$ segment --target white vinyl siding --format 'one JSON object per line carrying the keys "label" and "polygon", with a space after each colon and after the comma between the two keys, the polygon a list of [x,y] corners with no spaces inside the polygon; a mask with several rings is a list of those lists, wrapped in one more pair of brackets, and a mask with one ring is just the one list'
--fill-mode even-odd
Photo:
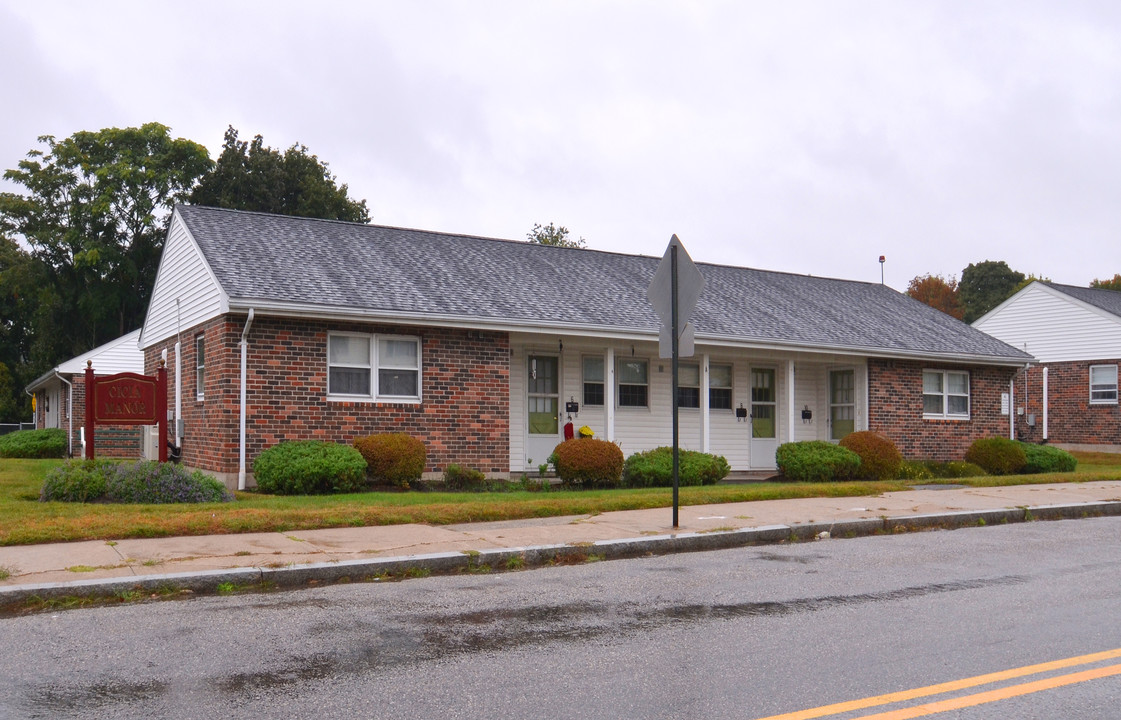
{"label": "white vinyl siding", "polygon": [[140,337],[141,347],[148,348],[167,338],[174,337],[180,329],[185,330],[199,325],[228,311],[228,300],[187,229],[176,213],[169,229],[147,313]]}
{"label": "white vinyl siding", "polygon": [[421,399],[421,372],[420,339],[413,337],[368,335],[351,333],[331,333],[328,337],[327,365],[328,369],[328,398],[344,400],[381,400],[415,402]]}
{"label": "white vinyl siding", "polygon": [[1090,404],[1118,404],[1118,365],[1112,365],[1094,365],[1089,367],[1090,393]]}
{"label": "white vinyl siding", "polygon": [[1085,304],[1061,292],[1038,283],[1030,285],[988,315],[975,322],[974,327],[1034,356],[1041,363],[1080,361],[1121,357],[1121,318],[1098,308]]}

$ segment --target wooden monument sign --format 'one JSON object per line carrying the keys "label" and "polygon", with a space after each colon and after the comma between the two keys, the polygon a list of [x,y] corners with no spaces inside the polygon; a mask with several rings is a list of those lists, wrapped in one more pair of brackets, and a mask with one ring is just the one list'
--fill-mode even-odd
{"label": "wooden monument sign", "polygon": [[92,460],[95,456],[94,427],[99,424],[158,425],[159,449],[159,462],[167,462],[167,373],[162,361],[155,377],[126,372],[95,378],[92,362],[88,361],[85,376],[86,399],[85,440],[85,457]]}

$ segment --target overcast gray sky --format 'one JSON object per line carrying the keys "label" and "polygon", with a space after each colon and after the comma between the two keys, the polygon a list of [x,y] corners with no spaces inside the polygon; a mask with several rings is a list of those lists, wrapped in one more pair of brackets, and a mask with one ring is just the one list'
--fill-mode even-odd
{"label": "overcast gray sky", "polygon": [[375,223],[521,240],[535,223],[561,223],[596,249],[660,255],[675,232],[695,260],[879,282],[879,255],[886,255],[885,280],[901,291],[916,274],[958,275],[968,263],[1004,259],[1015,269],[1077,286],[1121,273],[1121,2],[1106,1],[822,2],[287,2],[79,2],[0,0],[1,169],[14,168],[41,136],[160,122],[218,154],[227,125],[282,150],[298,140],[325,161],[354,198],[365,198]]}

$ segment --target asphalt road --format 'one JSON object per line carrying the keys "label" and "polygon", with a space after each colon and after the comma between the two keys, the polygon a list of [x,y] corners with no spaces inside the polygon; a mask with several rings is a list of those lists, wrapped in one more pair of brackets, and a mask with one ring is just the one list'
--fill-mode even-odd
{"label": "asphalt road", "polygon": [[[1121,518],[1103,518],[812,542],[514,572],[350,585],[275,594],[204,598],[52,613],[0,621],[0,718],[258,718],[760,718],[934,685],[1121,648]],[[936,714],[935,718],[1121,718],[1121,650],[1109,657],[1074,659],[1065,667],[1032,668],[994,682],[956,683],[952,690],[840,712],[822,711],[801,717],[927,717],[898,712],[925,703],[978,702],[982,693],[1012,696]],[[1043,682],[1067,683],[1040,691]]]}

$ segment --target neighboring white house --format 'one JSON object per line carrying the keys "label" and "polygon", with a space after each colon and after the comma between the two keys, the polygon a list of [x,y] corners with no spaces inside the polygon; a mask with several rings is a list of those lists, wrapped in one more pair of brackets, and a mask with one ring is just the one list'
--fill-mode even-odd
{"label": "neighboring white house", "polygon": [[1037,281],[1031,283],[1000,305],[974,322],[974,327],[1034,356],[1040,364],[1026,369],[1015,379],[1016,436],[1029,441],[1046,441],[1077,449],[1103,449],[1121,451],[1121,407],[1118,402],[1119,368],[1121,364],[1121,292]]}
{"label": "neighboring white house", "polygon": [[[144,356],[138,345],[140,330],[138,329],[62,363],[46,372],[26,387],[26,392],[35,398],[35,428],[62,428],[67,430],[70,456],[80,456],[85,413],[85,368],[90,361],[97,375],[106,375],[124,372],[144,373]],[[120,428],[98,427],[98,454],[132,457],[139,447],[140,430],[136,428]]]}

